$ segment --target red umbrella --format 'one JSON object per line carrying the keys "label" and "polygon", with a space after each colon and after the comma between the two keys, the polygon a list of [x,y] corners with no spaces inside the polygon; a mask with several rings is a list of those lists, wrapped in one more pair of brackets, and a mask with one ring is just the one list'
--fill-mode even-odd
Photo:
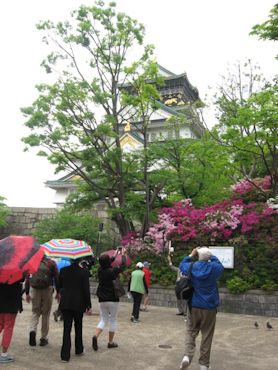
{"label": "red umbrella", "polygon": [[[120,252],[115,256],[115,252],[117,252],[114,250],[109,250],[102,253],[103,255],[105,254],[110,256],[108,257],[115,257],[115,259],[111,265],[111,266],[116,267],[120,266],[122,263],[122,254]],[[126,266],[130,266],[131,264],[131,260],[129,256],[125,255],[126,257]]]}
{"label": "red umbrella", "polygon": [[0,283],[12,284],[17,281],[22,279],[26,274],[31,274],[36,272],[42,259],[44,255],[43,249],[40,246],[31,236],[10,236],[1,240],[0,241]]}

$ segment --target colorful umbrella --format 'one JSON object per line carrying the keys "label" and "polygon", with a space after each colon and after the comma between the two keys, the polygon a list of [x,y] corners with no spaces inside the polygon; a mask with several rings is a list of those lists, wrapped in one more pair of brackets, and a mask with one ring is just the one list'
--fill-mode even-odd
{"label": "colorful umbrella", "polygon": [[11,284],[22,279],[25,275],[30,274],[36,272],[42,259],[44,255],[43,249],[40,246],[31,236],[10,236],[1,240],[0,241],[0,283],[4,283]]}
{"label": "colorful umbrella", "polygon": [[[119,266],[122,264],[122,254],[120,253],[116,254],[116,257],[115,254],[115,250],[109,250],[102,253],[103,255],[105,254],[110,256],[108,257],[111,257],[115,256],[115,259],[111,265],[112,266],[114,267]],[[131,261],[130,257],[126,255],[126,266],[130,266],[131,265]]]}
{"label": "colorful umbrella", "polygon": [[53,239],[41,245],[46,255],[52,258],[56,258],[60,257],[62,258],[77,259],[88,256],[92,256],[93,254],[91,247],[84,241],[71,239]]}

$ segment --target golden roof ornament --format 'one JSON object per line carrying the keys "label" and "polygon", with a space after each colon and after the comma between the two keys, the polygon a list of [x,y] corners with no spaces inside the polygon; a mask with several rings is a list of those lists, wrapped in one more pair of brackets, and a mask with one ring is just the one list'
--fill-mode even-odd
{"label": "golden roof ornament", "polygon": [[124,128],[124,132],[129,132],[131,130],[131,126],[130,122],[127,122]]}

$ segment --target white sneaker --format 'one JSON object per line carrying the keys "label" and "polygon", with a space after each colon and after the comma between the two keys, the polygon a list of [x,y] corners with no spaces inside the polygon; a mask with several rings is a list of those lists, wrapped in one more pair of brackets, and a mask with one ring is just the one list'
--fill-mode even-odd
{"label": "white sneaker", "polygon": [[184,356],[180,365],[180,370],[186,369],[189,365],[190,363],[189,357],[188,356]]}
{"label": "white sneaker", "polygon": [[200,370],[209,370],[209,367],[208,367],[204,365],[200,365]]}

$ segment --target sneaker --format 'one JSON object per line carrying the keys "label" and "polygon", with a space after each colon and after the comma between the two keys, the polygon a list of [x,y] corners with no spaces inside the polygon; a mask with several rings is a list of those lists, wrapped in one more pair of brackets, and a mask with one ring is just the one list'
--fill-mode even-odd
{"label": "sneaker", "polygon": [[48,339],[42,338],[40,340],[40,344],[38,345],[43,346],[49,345],[48,344]]}
{"label": "sneaker", "polygon": [[0,356],[0,363],[4,363],[13,362],[15,360],[14,356],[8,354],[4,356],[3,355],[2,353]]}
{"label": "sneaker", "polygon": [[133,321],[134,320],[134,316],[132,315],[130,319],[130,321]]}
{"label": "sneaker", "polygon": [[107,348],[117,348],[118,346],[118,344],[114,342],[110,343],[108,343]]}
{"label": "sneaker", "polygon": [[32,346],[36,346],[36,332],[34,331],[30,331],[29,336],[29,345]]}
{"label": "sneaker", "polygon": [[95,351],[99,350],[98,349],[97,337],[95,336],[93,336],[92,341],[92,346],[94,350]]}
{"label": "sneaker", "polygon": [[176,315],[183,315],[185,314],[181,312],[177,312],[179,313],[176,313]]}
{"label": "sneaker", "polygon": [[62,358],[61,362],[64,363],[68,363],[70,361],[68,360],[63,360]]}
{"label": "sneaker", "polygon": [[180,365],[180,370],[186,369],[189,365],[190,363],[189,357],[188,356],[184,356]]}
{"label": "sneaker", "polygon": [[138,319],[133,318],[132,322],[135,323],[139,323],[141,321]]}
{"label": "sneaker", "polygon": [[85,354],[85,350],[82,351],[84,352],[79,353],[74,354],[77,356],[83,356]]}

